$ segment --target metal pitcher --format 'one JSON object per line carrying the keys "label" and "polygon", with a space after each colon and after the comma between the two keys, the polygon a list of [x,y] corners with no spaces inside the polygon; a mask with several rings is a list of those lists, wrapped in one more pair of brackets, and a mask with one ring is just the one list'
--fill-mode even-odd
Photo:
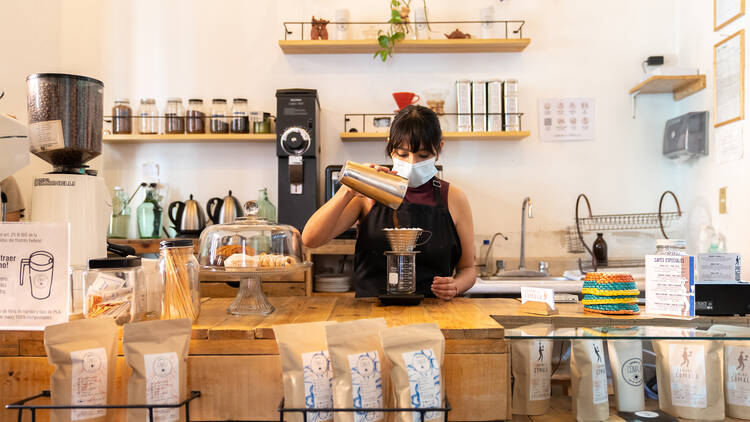
{"label": "metal pitcher", "polygon": [[362,164],[347,161],[339,174],[339,181],[353,190],[393,209],[398,209],[404,198],[408,185],[408,179],[393,174],[382,172]]}
{"label": "metal pitcher", "polygon": [[181,235],[198,235],[205,228],[206,220],[203,210],[199,203],[193,199],[192,193],[186,202],[178,201],[171,203],[168,209],[168,217],[174,225],[175,231]]}
{"label": "metal pitcher", "polygon": [[207,214],[214,224],[218,224],[231,223],[235,221],[237,217],[243,217],[243,212],[241,202],[236,197],[232,196],[232,191],[230,190],[227,196],[222,199],[217,197],[209,200],[206,208]]}

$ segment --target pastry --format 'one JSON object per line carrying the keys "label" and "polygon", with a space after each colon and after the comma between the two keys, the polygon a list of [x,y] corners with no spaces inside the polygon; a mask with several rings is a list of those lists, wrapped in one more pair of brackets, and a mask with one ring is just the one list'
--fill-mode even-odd
{"label": "pastry", "polygon": [[240,245],[225,245],[216,249],[214,261],[211,265],[219,266],[224,265],[224,261],[231,256],[239,253],[251,256],[255,255],[255,251],[252,247]]}
{"label": "pastry", "polygon": [[242,268],[254,268],[258,267],[258,261],[257,257],[241,253],[237,253],[232,255],[225,259],[223,264],[225,267]]}

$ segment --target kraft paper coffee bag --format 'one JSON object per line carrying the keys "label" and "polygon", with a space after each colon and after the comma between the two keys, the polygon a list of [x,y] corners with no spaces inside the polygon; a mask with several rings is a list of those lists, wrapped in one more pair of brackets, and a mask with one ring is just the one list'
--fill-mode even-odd
{"label": "kraft paper coffee bag", "polygon": [[591,339],[593,340],[571,340],[571,361],[572,401],[573,412],[578,422],[604,421],[609,419],[609,406],[607,386],[607,376],[604,349],[602,340]]}
{"label": "kraft paper coffee bag", "polygon": [[[49,362],[55,367],[50,381],[52,405],[108,405],[112,399],[118,328],[113,318],[104,318],[86,319],[46,327],[44,333],[44,345]],[[74,410],[52,410],[49,417],[52,422],[82,421],[89,422],[104,422],[113,418],[114,412],[103,409],[78,409]]]}
{"label": "kraft paper coffee bag", "polygon": [[[727,417],[743,419],[750,419],[750,363],[748,359],[750,352],[750,340],[724,340],[724,378],[725,412]],[[742,327],[723,325],[714,325],[708,331],[717,332],[730,336],[746,337],[750,336],[750,327]]]}
{"label": "kraft paper coffee bag", "polygon": [[[390,366],[384,354],[380,340],[379,331],[388,327],[384,318],[348,321],[326,326],[327,344],[333,370],[333,400],[335,408],[380,408],[387,407],[386,402],[389,392]],[[334,416],[334,422],[374,422],[384,420],[384,414],[380,412],[363,412],[359,413],[337,412]]]}
{"label": "kraft paper coffee bag", "polygon": [[[282,368],[282,375],[284,388],[285,408],[333,408],[332,381],[332,369],[326,341],[326,327],[337,322],[331,321],[281,325],[273,327],[279,351]],[[333,412],[309,412],[307,422],[333,421]],[[285,413],[287,422],[299,422],[303,420],[301,413]]]}
{"label": "kraft paper coffee bag", "polygon": [[513,379],[512,406],[512,413],[522,415],[541,415],[546,413],[549,408],[551,388],[551,357],[553,346],[553,340],[535,339],[533,340],[515,340],[511,342],[511,354]]}
{"label": "kraft paper coffee bag", "polygon": [[[392,367],[391,374],[392,389],[395,399],[394,408],[439,408],[443,406],[445,396],[444,381],[442,370],[444,357],[445,341],[442,333],[436,324],[416,324],[406,326],[387,328],[380,331],[380,335],[383,349]],[[420,422],[420,416],[418,412],[403,412],[395,415],[395,422]],[[426,412],[424,421],[442,420],[444,414],[440,412]]]}
{"label": "kraft paper coffee bag", "polygon": [[660,409],[672,415],[680,418],[710,420],[723,420],[725,415],[724,410],[723,379],[723,341],[715,341],[685,340],[687,341],[655,340],[652,342],[656,357],[657,379]]}
{"label": "kraft paper coffee bag", "polygon": [[[177,404],[187,398],[187,363],[192,324],[190,319],[150,321],[126,324],[123,329],[123,350],[127,363],[132,369],[128,384],[128,403],[133,404]],[[184,408],[163,408],[153,410],[154,422],[172,422],[184,419]],[[127,412],[127,422],[148,422],[148,412],[144,409],[132,409]]]}

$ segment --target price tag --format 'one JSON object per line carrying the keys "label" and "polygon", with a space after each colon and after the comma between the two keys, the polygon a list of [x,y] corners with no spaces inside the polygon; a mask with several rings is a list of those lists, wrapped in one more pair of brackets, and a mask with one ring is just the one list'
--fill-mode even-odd
{"label": "price tag", "polygon": [[554,293],[554,289],[539,288],[525,287],[521,287],[521,294],[522,304],[528,302],[538,302],[547,303],[552,310],[556,309],[555,308]]}

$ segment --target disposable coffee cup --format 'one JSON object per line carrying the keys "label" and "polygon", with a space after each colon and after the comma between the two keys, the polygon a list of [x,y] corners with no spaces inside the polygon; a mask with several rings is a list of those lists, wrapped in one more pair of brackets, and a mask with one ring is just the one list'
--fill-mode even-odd
{"label": "disposable coffee cup", "polygon": [[643,379],[642,348],[642,340],[608,340],[608,347],[617,407],[618,411],[623,412],[634,412],[643,410],[645,406]]}

